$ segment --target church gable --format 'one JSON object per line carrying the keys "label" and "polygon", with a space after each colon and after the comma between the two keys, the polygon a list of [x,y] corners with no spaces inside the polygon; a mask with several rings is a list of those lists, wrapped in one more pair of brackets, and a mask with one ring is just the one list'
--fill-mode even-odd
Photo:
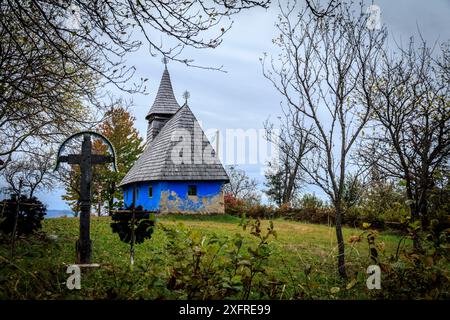
{"label": "church gable", "polygon": [[138,181],[167,180],[215,180],[228,181],[228,177],[214,150],[189,107],[186,103],[164,126],[160,132],[154,139],[145,149],[142,155],[125,177],[120,185]]}

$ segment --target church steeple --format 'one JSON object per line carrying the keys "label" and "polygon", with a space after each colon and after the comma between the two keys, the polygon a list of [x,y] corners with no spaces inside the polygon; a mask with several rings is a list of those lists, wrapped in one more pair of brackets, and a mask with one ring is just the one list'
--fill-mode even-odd
{"label": "church steeple", "polygon": [[174,95],[169,73],[167,67],[167,59],[163,57],[163,62],[165,66],[159,87],[155,100],[148,113],[146,117],[148,121],[147,138],[147,143],[153,140],[167,121],[177,112],[180,107]]}
{"label": "church steeple", "polygon": [[176,113],[180,106],[176,100],[174,95],[170,77],[167,67],[167,60],[162,60],[165,62],[165,66],[157,94],[155,100],[146,117],[148,120],[152,115],[159,114],[172,114]]}

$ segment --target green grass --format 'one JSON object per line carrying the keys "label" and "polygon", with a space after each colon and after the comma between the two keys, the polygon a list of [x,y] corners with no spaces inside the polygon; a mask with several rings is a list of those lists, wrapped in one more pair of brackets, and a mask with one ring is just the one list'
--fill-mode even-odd
{"label": "green grass", "polygon": [[[91,238],[93,242],[93,251],[92,262],[101,264],[101,268],[83,274],[81,290],[70,291],[65,287],[66,267],[75,262],[75,242],[78,237],[78,218],[58,218],[44,220],[43,231],[48,235],[53,234],[58,236],[57,242],[32,239],[23,239],[18,241],[15,260],[9,260],[9,244],[0,244],[0,284],[7,287],[1,294],[0,298],[74,299],[121,298],[130,298],[143,297],[148,299],[171,297],[165,286],[168,277],[171,261],[165,249],[167,237],[158,225],[174,225],[181,223],[204,234],[215,234],[220,237],[229,237],[237,233],[243,234],[246,246],[256,242],[250,234],[239,226],[240,218],[226,215],[210,216],[180,216],[170,215],[157,218],[155,233],[152,238],[136,246],[136,268],[132,273],[129,269],[129,245],[121,242],[117,234],[112,234],[109,217],[92,217],[91,222]],[[343,228],[344,236],[346,240],[346,259],[349,279],[346,281],[339,278],[336,271],[336,255],[337,251],[334,227],[275,219],[274,224],[278,237],[271,242],[272,251],[267,272],[286,283],[282,293],[284,298],[293,297],[297,289],[304,293],[299,298],[324,299],[348,299],[369,298],[371,293],[365,287],[365,269],[371,264],[368,254],[368,246],[365,240],[352,245],[347,241],[351,236],[361,234],[362,230],[351,228]],[[395,253],[399,238],[395,235],[382,232],[377,240],[385,245],[385,256]],[[346,290],[347,283],[355,278],[357,284]],[[149,282],[144,281],[145,276],[152,274],[153,280]],[[263,221],[263,226],[267,226],[269,221]],[[336,287],[341,289],[336,293],[330,293],[336,291]]]}

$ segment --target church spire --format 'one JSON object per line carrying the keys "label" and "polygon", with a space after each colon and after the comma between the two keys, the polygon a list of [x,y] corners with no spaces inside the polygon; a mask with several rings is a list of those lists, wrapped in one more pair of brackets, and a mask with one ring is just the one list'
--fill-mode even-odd
{"label": "church spire", "polygon": [[155,100],[146,117],[147,120],[153,115],[160,114],[171,115],[177,112],[180,107],[174,95],[170,77],[167,67],[167,58],[164,57],[162,60],[165,66],[157,94]]}

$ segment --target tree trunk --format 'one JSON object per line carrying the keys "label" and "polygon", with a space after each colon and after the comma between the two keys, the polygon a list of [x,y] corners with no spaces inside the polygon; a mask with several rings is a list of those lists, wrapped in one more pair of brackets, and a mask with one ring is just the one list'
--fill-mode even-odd
{"label": "tree trunk", "polygon": [[16,205],[16,212],[15,212],[13,228],[11,238],[11,260],[14,259],[15,253],[15,244],[17,229],[18,220],[19,216],[20,204],[20,193],[17,198]]}
{"label": "tree trunk", "polygon": [[112,214],[113,206],[114,196],[113,198],[112,194],[108,200],[108,210],[110,217]]}
{"label": "tree trunk", "polygon": [[108,198],[108,205],[109,215],[111,215],[111,210],[113,210],[114,200],[114,196],[116,185],[115,187],[115,182],[113,181],[110,186]]}
{"label": "tree trunk", "polygon": [[345,245],[342,230],[342,209],[339,203],[338,205],[335,205],[335,224],[337,240],[338,248],[338,271],[340,276],[345,279],[347,277],[345,265]]}
{"label": "tree trunk", "polygon": [[418,202],[418,209],[421,222],[422,226],[422,230],[427,230],[429,226],[429,219],[430,221],[428,214],[428,192],[427,192],[429,187],[427,183],[427,181],[425,181],[422,185]]}
{"label": "tree trunk", "polygon": [[29,198],[31,199],[34,195],[35,189],[35,187],[31,187],[33,188],[30,188]]}
{"label": "tree trunk", "polygon": [[101,215],[101,209],[102,203],[100,198],[100,194],[99,196],[99,199],[97,203],[97,216],[100,217]]}
{"label": "tree trunk", "polygon": [[[411,215],[411,222],[420,221],[419,207],[416,201],[412,199],[409,199],[411,203],[410,205]],[[413,243],[413,247],[415,251],[420,252],[421,250],[421,246],[419,236],[417,232],[414,232],[412,237]]]}
{"label": "tree trunk", "polygon": [[[416,221],[420,219],[419,210],[418,204],[413,195],[413,191],[411,181],[408,177],[409,177],[409,174],[407,170],[406,172],[405,177],[406,183],[406,188],[407,198],[410,202],[409,206],[411,213],[411,220],[412,222]],[[414,233],[413,238],[413,247],[415,251],[421,251],[421,247],[419,238],[417,233]]]}
{"label": "tree trunk", "polygon": [[291,202],[294,188],[296,175],[297,175],[297,171],[295,168],[294,173],[293,173],[288,176],[288,180],[287,183],[283,197],[283,204],[287,204]]}

